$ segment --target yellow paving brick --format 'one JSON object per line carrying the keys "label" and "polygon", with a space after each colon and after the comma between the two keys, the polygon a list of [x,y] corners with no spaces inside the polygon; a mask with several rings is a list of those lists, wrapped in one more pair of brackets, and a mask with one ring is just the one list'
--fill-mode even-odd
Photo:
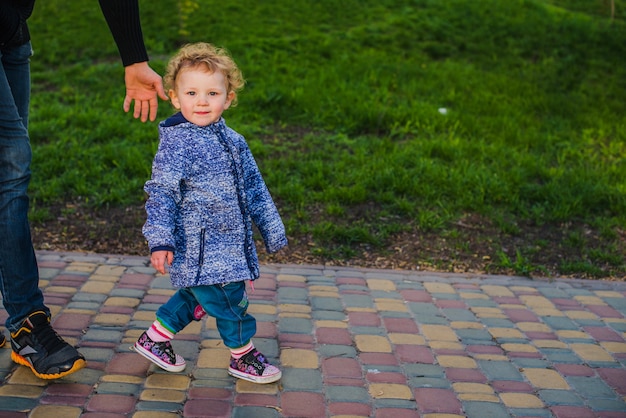
{"label": "yellow paving brick", "polygon": [[531,383],[534,387],[541,389],[561,389],[565,390],[569,389],[569,385],[559,373],[553,370],[536,368],[526,368],[521,371]]}
{"label": "yellow paving brick", "polygon": [[519,330],[512,328],[488,328],[489,333],[495,338],[524,338],[524,336]]}
{"label": "yellow paving brick", "polygon": [[319,321],[315,321],[315,326],[318,328],[337,328],[346,329],[348,328],[348,324],[346,321],[328,320],[317,320]]}
{"label": "yellow paving brick", "polygon": [[230,351],[227,349],[201,349],[198,357],[197,364],[197,368],[228,368],[230,363]]}
{"label": "yellow paving brick", "polygon": [[332,291],[313,290],[309,290],[309,296],[324,297],[334,298],[338,298],[340,294],[336,291],[330,292]]}
{"label": "yellow paving brick", "polygon": [[126,271],[126,267],[122,266],[114,265],[101,265],[96,268],[93,275],[112,276],[121,277]]}
{"label": "yellow paving brick", "polygon": [[501,309],[497,308],[489,307],[473,307],[469,309],[479,318],[500,318],[504,319],[506,316]]}
{"label": "yellow paving brick", "polygon": [[537,316],[544,317],[564,317],[565,313],[560,310],[556,308],[532,308],[532,310]]}
{"label": "yellow paving brick", "polygon": [[371,335],[355,335],[355,341],[358,349],[362,352],[371,352],[390,353],[392,352],[391,345],[386,337]]}
{"label": "yellow paving brick", "polygon": [[492,297],[515,297],[514,293],[509,290],[506,286],[489,285],[480,286],[484,293]]}
{"label": "yellow paving brick", "polygon": [[621,292],[613,291],[608,291],[598,290],[593,292],[599,297],[608,298],[622,298],[625,296],[620,293]]}
{"label": "yellow paving brick", "polygon": [[449,294],[456,293],[456,291],[452,285],[446,283],[432,282],[426,282],[423,284],[425,289],[430,293],[444,293]]}
{"label": "yellow paving brick", "polygon": [[109,374],[105,374],[100,377],[100,381],[107,382],[118,383],[139,384],[145,382],[145,377],[126,375]]}
{"label": "yellow paving brick", "polygon": [[118,326],[126,324],[130,321],[130,315],[126,314],[103,313],[96,315],[93,322],[97,324],[106,325],[113,325]]}
{"label": "yellow paving brick", "polygon": [[554,304],[550,300],[543,296],[535,295],[522,295],[518,297],[525,305],[531,308],[554,308]]}
{"label": "yellow paving brick", "polygon": [[510,361],[510,360],[507,356],[503,355],[493,354],[477,354],[472,357],[476,359],[476,360],[495,361]]}
{"label": "yellow paving brick", "polygon": [[573,319],[591,319],[593,320],[598,319],[598,316],[592,312],[586,311],[571,310],[567,310],[563,312],[568,318]]}
{"label": "yellow paving brick", "polygon": [[73,407],[69,406],[49,405],[41,405],[34,408],[28,416],[31,418],[78,418],[82,412],[81,408]]}
{"label": "yellow paving brick", "polygon": [[237,393],[257,394],[266,395],[276,395],[283,386],[279,386],[279,382],[272,383],[268,384],[259,384],[251,382],[246,381],[241,379],[237,379],[235,389]]}
{"label": "yellow paving brick", "polygon": [[205,339],[201,341],[201,348],[218,349],[228,351],[228,349],[223,343],[221,339]]}
{"label": "yellow paving brick", "polygon": [[[63,313],[66,314],[71,314],[88,315],[92,315],[96,314],[97,310],[81,309],[63,309]],[[54,318],[55,315],[61,311],[59,309],[52,317]]]}
{"label": "yellow paving brick", "polygon": [[309,319],[311,318],[310,314],[300,313],[281,312],[281,313],[278,314],[279,318],[302,318]]}
{"label": "yellow paving brick", "polygon": [[306,278],[305,276],[297,275],[281,274],[276,275],[276,280],[280,282],[280,281],[291,282],[297,282],[304,283],[306,282]]}
{"label": "yellow paving brick", "polygon": [[541,323],[531,322],[520,322],[516,323],[517,328],[523,331],[524,332],[552,332],[552,329],[546,325]]}
{"label": "yellow paving brick", "polygon": [[528,353],[537,352],[537,349],[533,346],[529,344],[513,343],[506,343],[501,345],[501,348],[508,352],[523,352]]}
{"label": "yellow paving brick", "polygon": [[493,394],[494,392],[490,386],[486,384],[475,383],[461,382],[457,382],[452,385],[455,392],[460,393],[474,393]]}
{"label": "yellow paving brick", "polygon": [[278,308],[280,312],[306,313],[311,313],[311,307],[307,305],[301,304],[280,304]]}
{"label": "yellow paving brick", "polygon": [[340,294],[339,293],[337,287],[333,286],[315,285],[313,285],[309,287],[309,292],[323,292],[332,293],[336,295]]}
{"label": "yellow paving brick", "polygon": [[486,328],[484,327],[486,326],[479,322],[461,321],[452,321],[449,325],[454,329],[481,329]]}
{"label": "yellow paving brick", "polygon": [[399,344],[420,345],[425,345],[426,343],[424,337],[420,335],[403,333],[389,333],[388,336],[390,341],[394,344]]}
{"label": "yellow paving brick", "polygon": [[464,346],[460,343],[451,341],[430,341],[428,345],[433,349],[440,349],[459,350],[463,350]]}
{"label": "yellow paving brick", "polygon": [[395,283],[393,281],[384,279],[366,279],[367,286],[372,290],[385,291],[395,291],[396,289]]}
{"label": "yellow paving brick", "polygon": [[171,296],[172,295],[177,291],[173,289],[150,289],[148,292],[149,296],[150,295]]}
{"label": "yellow paving brick", "polygon": [[556,334],[559,338],[566,339],[590,339],[593,338],[584,332],[571,330],[558,330],[557,329]]}
{"label": "yellow paving brick", "polygon": [[182,403],[186,399],[186,395],[184,391],[171,390],[167,389],[145,389],[140,393],[139,400],[144,401],[172,402],[177,403]]}
{"label": "yellow paving brick", "polygon": [[501,393],[500,397],[505,405],[510,408],[543,408],[544,406],[543,402],[536,396],[531,394],[523,393]]}
{"label": "yellow paving brick", "polygon": [[515,293],[522,293],[520,292],[527,293],[533,293],[538,294],[538,290],[535,288],[527,286],[510,286],[512,287],[508,287]]}
{"label": "yellow paving brick", "polygon": [[567,348],[567,344],[561,341],[557,340],[533,340],[533,344],[537,347],[542,348]]}
{"label": "yellow paving brick", "polygon": [[260,314],[273,315],[277,313],[277,309],[276,306],[267,304],[260,304],[256,303],[258,304],[250,304],[248,308],[248,312],[252,314]]}
{"label": "yellow paving brick", "polygon": [[463,356],[447,355],[441,355],[437,357],[437,361],[441,367],[466,368],[477,368],[477,364],[472,358]]}
{"label": "yellow paving brick", "polygon": [[135,311],[132,317],[134,319],[132,320],[141,321],[149,321],[153,322],[156,318],[156,312],[154,311]]}
{"label": "yellow paving brick", "polygon": [[175,413],[166,412],[150,411],[138,411],[138,412],[133,413],[132,418],[179,418],[180,416],[179,414]]}
{"label": "yellow paving brick", "polygon": [[402,399],[409,400],[413,399],[413,395],[411,390],[408,386],[399,384],[381,383],[372,383],[369,387],[369,392],[372,397],[376,399]]}
{"label": "yellow paving brick", "polygon": [[94,271],[98,266],[97,264],[80,262],[74,262],[70,264],[65,268],[66,271],[81,272],[85,272],[90,273]]}
{"label": "yellow paving brick", "polygon": [[120,277],[118,276],[102,275],[95,274],[93,274],[89,276],[88,282],[92,282],[96,281],[97,282],[110,283],[114,284],[120,281]]}
{"label": "yellow paving brick", "polygon": [[626,353],[626,343],[615,342],[611,342],[607,341],[608,342],[601,342],[600,344],[603,348],[612,353],[616,353],[621,354]]}
{"label": "yellow paving brick", "polygon": [[207,330],[217,330],[216,320],[217,319],[211,316],[205,316],[204,323],[205,321],[205,326]]}
{"label": "yellow paving brick", "polygon": [[499,403],[500,399],[495,394],[473,393],[461,393],[456,396],[462,401],[469,401],[486,402]]}
{"label": "yellow paving brick", "polygon": [[359,307],[347,307],[346,310],[348,312],[364,312],[375,313],[378,311],[377,310],[373,308]]}
{"label": "yellow paving brick", "polygon": [[600,298],[595,296],[581,295],[576,295],[573,299],[584,305],[599,305],[604,306],[607,304]]}
{"label": "yellow paving brick", "polygon": [[306,369],[318,369],[319,365],[319,361],[317,353],[313,350],[299,349],[283,349],[280,356],[281,363],[283,367],[299,368]]}
{"label": "yellow paving brick", "polygon": [[29,368],[25,367],[17,367],[13,372],[8,379],[8,384],[19,384],[37,386],[46,386],[49,382],[43,379],[40,379],[35,376]]}
{"label": "yellow paving brick", "polygon": [[458,338],[456,334],[451,328],[444,325],[433,325],[425,324],[421,326],[422,333],[427,340],[435,341],[458,341]]}
{"label": "yellow paving brick", "polygon": [[82,292],[100,294],[109,294],[115,286],[115,283],[111,283],[102,281],[88,281],[82,286],[81,290]]}
{"label": "yellow paving brick", "polygon": [[202,331],[202,325],[203,325],[201,321],[192,321],[191,323],[187,325],[184,329],[179,332],[179,334],[184,335],[199,335]]}
{"label": "yellow paving brick", "polygon": [[610,362],[614,361],[613,357],[606,351],[602,347],[592,344],[581,344],[577,343],[575,344],[570,344],[571,349],[581,358],[586,361],[605,361]]}
{"label": "yellow paving brick", "polygon": [[77,292],[77,288],[73,287],[65,286],[49,286],[46,288],[46,292],[53,293],[70,294],[74,294]]}
{"label": "yellow paving brick", "polygon": [[37,386],[18,384],[9,384],[7,385],[0,386],[0,396],[7,396],[25,398],[36,398],[40,397],[43,392],[44,388]]}
{"label": "yellow paving brick", "polygon": [[109,297],[104,303],[105,306],[112,306],[133,307],[139,306],[140,300],[136,298],[124,297]]}
{"label": "yellow paving brick", "polygon": [[378,311],[408,312],[408,309],[404,302],[404,301],[392,299],[377,298],[374,302]]}

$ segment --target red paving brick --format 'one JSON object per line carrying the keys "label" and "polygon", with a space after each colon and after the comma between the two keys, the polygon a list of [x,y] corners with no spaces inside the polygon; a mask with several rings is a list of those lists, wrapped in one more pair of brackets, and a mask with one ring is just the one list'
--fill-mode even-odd
{"label": "red paving brick", "polygon": [[567,406],[554,406],[549,409],[554,415],[555,418],[596,418],[595,413],[591,410],[587,408],[583,407]]}
{"label": "red paving brick", "polygon": [[368,405],[357,403],[352,403],[330,402],[328,408],[330,413],[334,416],[344,415],[347,416],[351,415],[356,416],[371,416],[371,407]]}
{"label": "red paving brick", "polygon": [[190,400],[185,403],[183,410],[183,414],[185,418],[203,418],[207,417],[224,418],[230,418],[232,413],[231,403],[223,401],[202,399],[203,400]]}
{"label": "red paving brick", "polygon": [[401,362],[410,363],[422,363],[433,364],[435,361],[435,359],[431,349],[426,346],[402,344],[395,345],[397,355]]}
{"label": "red paving brick", "polygon": [[282,414],[288,417],[317,418],[326,416],[326,409],[324,397],[321,394],[309,392],[287,392],[282,394],[281,399]]}
{"label": "red paving brick", "polygon": [[278,407],[279,405],[278,398],[274,395],[269,395],[249,393],[242,393],[236,395],[234,401],[234,405],[239,406],[267,406]]}
{"label": "red paving brick", "polygon": [[321,327],[316,330],[316,339],[319,344],[326,344],[349,345],[353,345],[352,337],[348,329],[334,328],[329,328]]}
{"label": "red paving brick", "polygon": [[488,379],[481,371],[477,369],[465,368],[445,368],[445,374],[447,379],[453,382],[463,382],[482,383],[486,383]]}
{"label": "red paving brick", "polygon": [[86,314],[78,314],[74,313],[68,314],[62,313],[54,317],[52,323],[55,329],[61,329],[82,330],[87,328],[91,322],[93,316]]}
{"label": "red paving brick", "polygon": [[610,368],[598,368],[597,371],[598,375],[611,387],[615,389],[619,394],[626,396],[626,369]]}
{"label": "red paving brick", "polygon": [[388,332],[393,333],[401,333],[418,334],[419,330],[417,325],[413,319],[407,318],[383,318],[384,325]]}
{"label": "red paving brick", "polygon": [[376,411],[375,418],[420,418],[419,412],[412,410],[408,409],[392,408],[381,408]]}
{"label": "red paving brick", "polygon": [[584,327],[583,330],[588,334],[598,341],[617,342],[624,342],[624,338],[621,337],[618,333],[611,329],[607,327]]}
{"label": "red paving brick", "polygon": [[354,359],[346,358],[330,358],[322,360],[322,372],[325,377],[335,377],[362,378],[362,369],[358,362]]}
{"label": "red paving brick", "polygon": [[223,400],[231,398],[233,394],[231,390],[216,388],[192,387],[188,391],[187,395],[189,399],[210,399]]}
{"label": "red paving brick", "polygon": [[415,395],[415,399],[418,405],[419,410],[425,413],[440,413],[461,414],[461,405],[455,393],[451,390],[434,388],[419,388],[414,390]]}
{"label": "red paving brick", "polygon": [[108,364],[106,369],[107,373],[112,373],[141,376],[146,376],[147,371],[152,363],[135,353],[117,353]]}
{"label": "red paving brick", "polygon": [[136,398],[132,396],[117,395],[111,394],[94,394],[89,400],[86,406],[86,411],[97,412],[106,412],[126,414],[135,410]]}
{"label": "red paving brick", "polygon": [[584,376],[589,377],[594,376],[595,373],[593,369],[588,366],[584,365],[576,364],[555,364],[555,369],[561,374],[565,376]]}
{"label": "red paving brick", "polygon": [[377,327],[381,325],[381,321],[379,315],[375,313],[365,312],[352,312],[348,314],[348,321],[350,326],[364,326]]}

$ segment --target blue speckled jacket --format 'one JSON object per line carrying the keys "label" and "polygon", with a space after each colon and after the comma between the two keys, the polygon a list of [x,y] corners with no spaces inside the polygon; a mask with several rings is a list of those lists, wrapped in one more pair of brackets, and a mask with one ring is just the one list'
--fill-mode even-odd
{"label": "blue speckled jacket", "polygon": [[190,123],[179,113],[159,124],[160,143],[153,163],[151,180],[146,182],[144,189],[149,195],[146,204],[147,220],[142,230],[151,251],[170,250],[174,252],[174,260],[170,270],[171,283],[176,287],[188,287],[257,279],[259,275],[258,258],[253,238],[252,221],[256,225],[261,234],[268,252],[276,252],[287,244],[284,226],[250,150],[244,138],[226,125],[224,118],[204,128]]}

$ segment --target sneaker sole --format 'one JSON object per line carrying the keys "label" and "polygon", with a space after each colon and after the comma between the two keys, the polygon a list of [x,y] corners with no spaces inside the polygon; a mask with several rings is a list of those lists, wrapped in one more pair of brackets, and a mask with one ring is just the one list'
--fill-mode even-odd
{"label": "sneaker sole", "polygon": [[229,367],[228,372],[230,375],[241,379],[255,383],[263,384],[272,383],[280,380],[282,376],[282,371],[274,375],[268,376],[254,376]]}
{"label": "sneaker sole", "polygon": [[72,366],[72,368],[64,372],[51,374],[44,374],[37,372],[27,359],[12,351],[11,354],[11,359],[16,363],[30,368],[33,373],[39,378],[44,379],[57,379],[66,376],[79,370],[86,366],[86,361],[82,359],[76,360]]}
{"label": "sneaker sole", "polygon": [[167,371],[174,372],[179,372],[184,370],[187,364],[185,363],[179,366],[173,365],[166,363],[155,357],[152,354],[136,343],[135,343],[133,347],[136,352],[155,364],[163,369]]}

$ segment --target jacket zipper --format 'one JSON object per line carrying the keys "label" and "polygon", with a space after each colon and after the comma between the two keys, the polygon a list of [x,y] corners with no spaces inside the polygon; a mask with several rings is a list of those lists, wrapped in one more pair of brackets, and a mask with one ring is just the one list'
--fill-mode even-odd
{"label": "jacket zipper", "polygon": [[205,238],[205,231],[206,233],[205,227],[201,228],[200,237],[200,247],[199,260],[199,265],[203,265],[204,258]]}

